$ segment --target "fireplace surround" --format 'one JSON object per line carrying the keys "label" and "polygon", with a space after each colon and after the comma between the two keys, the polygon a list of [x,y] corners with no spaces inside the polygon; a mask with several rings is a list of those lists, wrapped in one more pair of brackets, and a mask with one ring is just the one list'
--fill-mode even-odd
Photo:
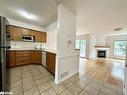
{"label": "fireplace surround", "polygon": [[98,58],[106,58],[106,50],[98,50],[97,55]]}

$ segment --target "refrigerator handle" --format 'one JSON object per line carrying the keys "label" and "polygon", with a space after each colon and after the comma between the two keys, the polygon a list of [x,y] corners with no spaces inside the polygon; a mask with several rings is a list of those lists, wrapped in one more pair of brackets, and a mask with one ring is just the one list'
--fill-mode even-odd
{"label": "refrigerator handle", "polygon": [[12,47],[10,46],[0,46],[0,48],[4,48],[9,49]]}

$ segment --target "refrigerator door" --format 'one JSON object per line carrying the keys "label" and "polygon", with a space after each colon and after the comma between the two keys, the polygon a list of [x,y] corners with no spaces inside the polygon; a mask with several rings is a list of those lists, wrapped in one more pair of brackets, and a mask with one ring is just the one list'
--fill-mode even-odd
{"label": "refrigerator door", "polygon": [[1,72],[0,76],[1,74],[0,78],[0,82],[1,88],[0,86],[1,90],[0,88],[1,91],[6,91],[6,47],[7,49],[6,45],[7,47],[6,40],[6,29],[8,24],[8,20],[7,22],[6,18],[2,17],[0,17],[0,74]]}

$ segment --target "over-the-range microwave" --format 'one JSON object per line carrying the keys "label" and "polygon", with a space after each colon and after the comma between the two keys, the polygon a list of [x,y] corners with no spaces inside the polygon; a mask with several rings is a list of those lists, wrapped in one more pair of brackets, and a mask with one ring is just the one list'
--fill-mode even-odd
{"label": "over-the-range microwave", "polygon": [[34,36],[26,35],[22,35],[22,41],[34,42],[35,41],[35,37]]}

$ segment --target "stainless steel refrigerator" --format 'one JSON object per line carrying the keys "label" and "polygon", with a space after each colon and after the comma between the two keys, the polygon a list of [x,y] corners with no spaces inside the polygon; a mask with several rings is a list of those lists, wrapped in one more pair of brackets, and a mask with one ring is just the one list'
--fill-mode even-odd
{"label": "stainless steel refrigerator", "polygon": [[7,48],[10,48],[9,43],[7,41],[7,36],[6,36],[8,32],[9,34],[8,30],[8,26],[9,24],[6,18],[1,16],[0,17],[0,91],[7,91],[6,88],[6,52]]}

